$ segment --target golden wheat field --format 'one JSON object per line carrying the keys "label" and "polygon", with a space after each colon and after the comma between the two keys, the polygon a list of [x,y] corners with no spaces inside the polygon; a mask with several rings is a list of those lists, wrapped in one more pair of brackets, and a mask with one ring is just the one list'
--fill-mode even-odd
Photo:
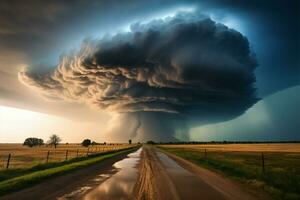
{"label": "golden wheat field", "polygon": [[233,151],[242,152],[277,152],[296,153],[300,153],[300,143],[282,143],[274,144],[276,143],[272,143],[268,144],[198,144],[170,145],[161,145],[159,146],[170,148],[180,148],[185,149],[185,148],[189,149],[202,150],[206,149],[208,151],[228,151],[235,152]]}
{"label": "golden wheat field", "polygon": [[47,156],[49,151],[48,162],[58,162],[77,157],[84,156],[96,153],[114,150],[126,148],[132,146],[128,144],[117,144],[97,145],[89,146],[88,148],[84,147],[79,144],[60,144],[56,148],[49,146],[44,145],[39,147],[34,147],[30,148],[21,144],[0,144],[0,169],[4,169],[7,165],[8,155],[11,154],[11,160],[10,158],[9,168],[21,168],[34,166],[34,165],[47,162]]}

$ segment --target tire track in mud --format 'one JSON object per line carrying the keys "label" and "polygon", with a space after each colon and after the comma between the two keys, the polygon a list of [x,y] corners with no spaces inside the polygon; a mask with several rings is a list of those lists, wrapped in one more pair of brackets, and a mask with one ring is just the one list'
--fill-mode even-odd
{"label": "tire track in mud", "polygon": [[155,152],[148,146],[144,146],[142,153],[140,167],[140,175],[135,188],[134,192],[135,196],[134,199],[143,200],[145,199],[150,200],[179,200],[178,194],[174,185],[166,173],[157,156]]}

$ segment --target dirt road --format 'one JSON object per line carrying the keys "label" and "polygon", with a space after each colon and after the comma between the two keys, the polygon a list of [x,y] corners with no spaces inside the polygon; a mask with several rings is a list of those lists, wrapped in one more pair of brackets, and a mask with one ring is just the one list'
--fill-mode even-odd
{"label": "dirt road", "polygon": [[[178,157],[161,152],[154,147],[145,145],[137,151],[128,155],[126,158],[122,157],[114,158],[116,162],[110,168],[108,163],[112,164],[113,160],[108,160],[104,163],[91,166],[89,170],[84,169],[85,176],[82,176],[82,169],[76,172],[68,175],[64,178],[58,177],[36,186],[5,197],[2,199],[57,199],[61,200],[68,199],[81,199],[85,200],[108,199],[126,199],[173,200],[182,199],[227,200],[234,199],[253,200],[258,198],[251,195],[240,187],[240,186],[221,176],[192,164]],[[51,186],[55,188],[55,182],[58,186],[55,191],[47,191],[47,187]],[[40,192],[44,190],[44,194]]]}
{"label": "dirt road", "polygon": [[229,180],[214,173],[194,165],[189,162],[170,154],[167,155],[159,151],[155,148],[151,146],[145,146],[142,153],[142,159],[140,167],[140,175],[137,183],[135,192],[137,195],[137,199],[151,199],[160,200],[175,199],[173,200],[182,199],[196,199],[213,200],[236,199],[251,200],[258,199],[245,191],[239,186]]}

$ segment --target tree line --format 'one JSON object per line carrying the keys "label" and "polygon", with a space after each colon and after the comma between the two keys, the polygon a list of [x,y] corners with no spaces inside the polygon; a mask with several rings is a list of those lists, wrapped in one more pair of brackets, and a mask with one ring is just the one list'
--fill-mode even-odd
{"label": "tree line", "polygon": [[[32,137],[28,138],[26,138],[23,144],[25,146],[31,147],[44,145],[45,144],[43,140],[43,139]],[[48,141],[47,144],[55,147],[55,149],[60,142],[61,142],[61,138],[58,135],[54,134],[50,136]]]}
{"label": "tree line", "polygon": [[146,143],[151,144],[256,144],[273,143],[300,143],[300,141],[229,141],[223,140],[225,141],[185,141],[167,142],[159,142],[149,141]]}
{"label": "tree line", "polygon": [[[45,144],[43,140],[43,139],[32,137],[28,138],[26,138],[23,144],[25,146],[31,147],[40,146]],[[46,144],[49,145],[54,146],[55,149],[60,142],[61,142],[61,138],[57,135],[56,134],[52,134],[49,138],[49,139]],[[91,145],[97,145],[101,144],[106,145],[106,142],[102,143],[98,143],[89,139],[84,139],[81,144],[82,146],[87,147]],[[132,142],[131,138],[128,142],[130,145]]]}

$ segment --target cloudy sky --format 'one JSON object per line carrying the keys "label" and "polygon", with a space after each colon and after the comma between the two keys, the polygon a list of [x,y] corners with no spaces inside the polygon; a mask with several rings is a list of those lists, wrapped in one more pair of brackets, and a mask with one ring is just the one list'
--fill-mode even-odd
{"label": "cloudy sky", "polygon": [[28,136],[38,136],[46,139],[50,133],[59,133],[65,142],[78,142],[87,137],[97,140],[126,140],[130,137],[140,140],[148,139],[167,140],[175,133],[177,138],[199,140],[246,140],[300,140],[299,123],[295,120],[299,115],[299,87],[300,79],[299,0],[282,1],[276,0],[271,2],[255,0],[251,1],[242,0],[238,3],[232,0],[172,1],[29,1],[4,1],[0,5],[0,142],[21,142]]}

